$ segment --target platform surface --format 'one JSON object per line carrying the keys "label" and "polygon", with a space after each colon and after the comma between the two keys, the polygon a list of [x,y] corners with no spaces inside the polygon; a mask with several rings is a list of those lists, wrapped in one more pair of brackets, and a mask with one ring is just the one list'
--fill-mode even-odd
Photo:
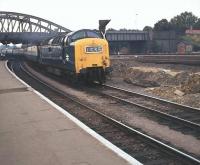
{"label": "platform surface", "polygon": [[0,164],[3,165],[128,165],[127,161],[120,157],[86,132],[57,110],[50,105],[33,92],[29,90],[20,82],[11,75],[5,68],[5,61],[0,61]]}

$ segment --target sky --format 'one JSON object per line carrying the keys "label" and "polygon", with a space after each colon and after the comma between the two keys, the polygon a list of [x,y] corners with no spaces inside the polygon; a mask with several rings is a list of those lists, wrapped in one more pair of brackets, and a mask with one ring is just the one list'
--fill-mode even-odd
{"label": "sky", "polygon": [[181,13],[186,11],[191,12],[195,15],[200,18],[200,0],[97,0],[53,0],[55,1],[49,0],[0,0],[0,11],[7,11],[16,12],[33,15],[39,17],[43,18],[58,24],[67,28],[73,31],[85,28],[93,29],[98,28],[98,19],[111,19],[111,21],[107,27],[107,28],[122,29],[124,28],[129,29],[137,29],[141,30],[147,25],[153,27],[156,22],[164,18],[169,20],[175,16]]}

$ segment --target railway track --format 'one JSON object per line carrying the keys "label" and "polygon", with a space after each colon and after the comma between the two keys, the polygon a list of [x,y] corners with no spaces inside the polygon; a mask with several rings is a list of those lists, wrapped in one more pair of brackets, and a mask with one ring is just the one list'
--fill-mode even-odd
{"label": "railway track", "polygon": [[[145,103],[146,106],[150,106],[153,108],[155,108],[159,106],[163,108],[159,109],[163,112],[168,113],[171,115],[174,115],[178,117],[193,122],[195,126],[196,125],[200,126],[200,109],[185,105],[184,105],[174,102],[156,97],[143,94],[129,90],[106,84],[104,84],[102,85],[104,89],[110,89],[115,91],[119,91],[122,96],[124,92],[126,95],[126,97],[131,97],[135,101],[139,101],[139,102],[144,104]],[[143,102],[141,101],[145,100],[145,102]]]}
{"label": "railway track", "polygon": [[100,91],[104,95],[125,103],[136,106],[145,110],[155,115],[155,114],[160,116],[160,117],[169,119],[170,120],[174,120],[179,122],[185,126],[192,129],[196,132],[197,132],[196,137],[200,139],[200,109],[195,108],[179,104],[162,99],[161,99],[151,96],[146,95],[116,87],[110,85],[106,85],[104,84]]}
{"label": "railway track", "polygon": [[69,112],[98,133],[108,140],[141,162],[145,164],[191,164],[200,164],[200,160],[197,159],[176,149],[169,146],[147,135],[112,118],[104,114],[93,108],[89,107],[72,96],[62,92],[58,90],[54,87],[49,84],[43,82],[33,75],[29,73],[26,69],[21,68],[19,64],[13,63],[12,62],[11,67],[16,74],[34,88],[44,95]]}
{"label": "railway track", "polygon": [[[129,110],[134,112],[132,113],[138,113],[156,121],[162,124],[167,125],[171,128],[184,133],[185,134],[189,134],[197,138],[198,139],[200,139],[200,110],[187,106],[182,105],[165,100],[146,95],[116,87],[104,84],[101,88],[101,86],[96,89],[89,89],[92,91],[99,94],[117,101],[124,105],[125,104],[129,105],[130,106]],[[137,107],[138,109],[134,108]]]}
{"label": "railway track", "polygon": [[125,60],[130,59],[145,63],[165,63],[178,64],[195,65],[199,65],[200,63],[200,55],[123,55],[117,56],[113,55],[112,57],[111,55],[111,59],[116,59]]}

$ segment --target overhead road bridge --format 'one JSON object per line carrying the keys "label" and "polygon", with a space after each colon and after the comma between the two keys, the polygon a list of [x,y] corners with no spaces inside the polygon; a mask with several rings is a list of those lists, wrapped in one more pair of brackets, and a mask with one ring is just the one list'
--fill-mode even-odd
{"label": "overhead road bridge", "polygon": [[106,35],[108,40],[111,41],[148,41],[149,39],[149,33],[144,31],[136,31],[128,30],[126,31],[107,31],[107,34]]}
{"label": "overhead road bridge", "polygon": [[25,43],[23,44],[32,43],[38,43],[43,40],[58,34],[59,33],[66,33],[70,32],[70,30],[64,27],[47,20],[34,16],[26,14],[19,13],[13,12],[0,11],[0,41],[5,44],[10,42],[15,43]]}
{"label": "overhead road bridge", "polygon": [[142,53],[148,50],[148,44],[151,39],[151,38],[148,32],[135,30],[137,31],[131,30],[118,30],[120,31],[114,30],[108,30],[106,34],[108,40],[110,44],[110,48],[111,54],[123,54],[138,53]]}

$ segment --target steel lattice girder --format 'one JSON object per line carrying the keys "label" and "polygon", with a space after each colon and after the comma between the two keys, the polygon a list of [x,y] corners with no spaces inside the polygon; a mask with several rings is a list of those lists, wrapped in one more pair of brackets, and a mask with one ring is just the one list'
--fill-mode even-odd
{"label": "steel lattice girder", "polygon": [[12,32],[45,32],[49,33],[62,32],[66,32],[66,33],[70,32],[70,30],[66,28],[49,21],[35,16],[19,13],[14,12],[10,12],[0,11],[0,32],[7,32],[5,33]]}

